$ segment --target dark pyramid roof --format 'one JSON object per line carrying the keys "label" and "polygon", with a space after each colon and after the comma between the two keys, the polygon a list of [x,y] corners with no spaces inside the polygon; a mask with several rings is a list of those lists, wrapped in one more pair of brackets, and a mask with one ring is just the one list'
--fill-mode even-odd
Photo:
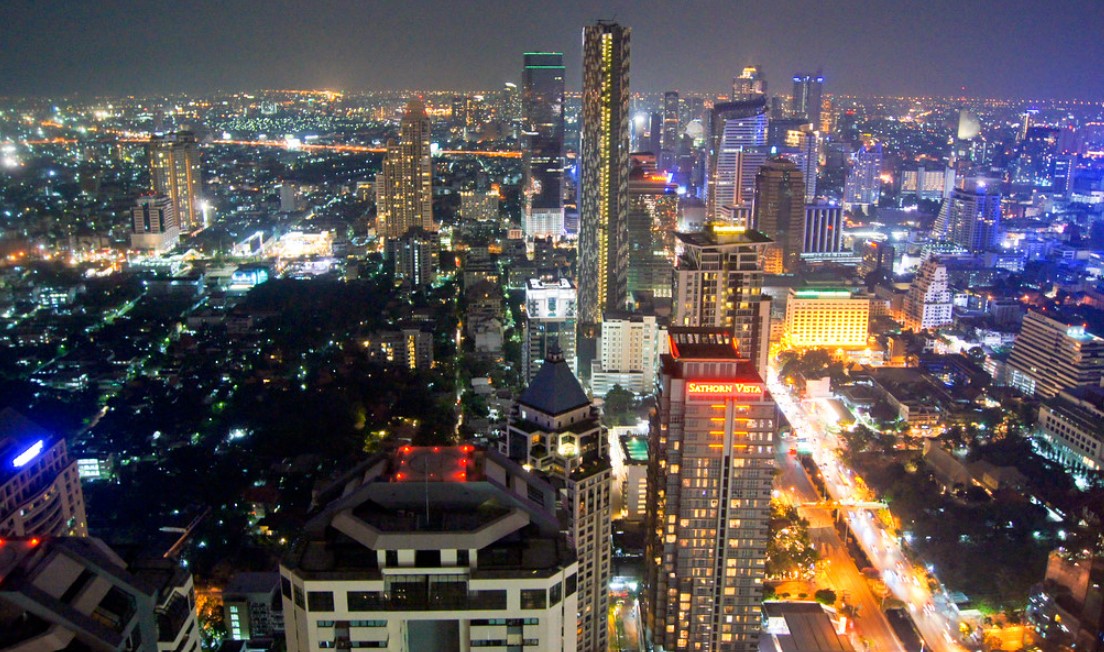
{"label": "dark pyramid roof", "polygon": [[544,363],[530,384],[522,393],[518,402],[550,415],[557,415],[590,404],[590,400],[564,358],[558,347],[554,345],[550,350]]}

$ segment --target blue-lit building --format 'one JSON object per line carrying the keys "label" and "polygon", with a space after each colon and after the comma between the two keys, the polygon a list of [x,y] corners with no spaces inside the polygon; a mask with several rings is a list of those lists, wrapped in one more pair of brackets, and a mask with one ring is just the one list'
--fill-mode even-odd
{"label": "blue-lit building", "polygon": [[77,462],[69,456],[64,438],[54,436],[9,407],[0,412],[0,537],[25,536],[87,536],[87,521]]}

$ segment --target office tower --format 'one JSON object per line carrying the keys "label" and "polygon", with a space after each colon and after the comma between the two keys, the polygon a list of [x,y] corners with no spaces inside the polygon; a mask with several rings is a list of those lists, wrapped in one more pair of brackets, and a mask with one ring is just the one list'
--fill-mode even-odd
{"label": "office tower", "polygon": [[1049,398],[1067,388],[1098,385],[1104,375],[1104,339],[1086,331],[1084,325],[1030,310],[1023,319],[1021,330],[1015,341],[1008,363],[1012,370],[1012,384],[1026,394]]}
{"label": "office tower", "polygon": [[160,557],[136,559],[128,563],[99,539],[80,537],[24,537],[4,538],[0,566],[0,642],[6,650],[29,652],[56,652],[78,650],[130,652],[150,652],[200,650],[199,628],[196,621],[192,575],[175,560]]}
{"label": "office tower", "polygon": [[773,131],[775,126],[772,122],[768,132],[770,138],[777,138],[777,144],[772,144],[771,149],[778,156],[791,161],[799,168],[805,181],[805,203],[814,203],[817,192],[817,178],[820,143],[820,137],[818,132],[812,130],[812,126],[806,123],[778,132]]}
{"label": "office tower", "polygon": [[644,622],[655,648],[672,651],[755,652],[758,647],[762,593],[768,541],[777,408],[760,375],[738,349],[727,328],[670,328],[670,354],[662,356],[657,407],[651,422],[649,448],[652,453],[648,473],[649,510],[646,523],[645,578],[641,601]]}
{"label": "office tower", "polygon": [[399,141],[388,140],[387,151],[377,178],[377,235],[382,238],[393,239],[405,235],[411,228],[420,228],[430,232],[435,229],[432,211],[432,164],[430,150],[430,123],[423,102],[415,97],[407,104],[400,124]]}
{"label": "office tower", "polygon": [[1101,426],[1104,421],[1104,383],[1096,385],[1081,385],[1063,389],[1054,397],[1043,402],[1039,409],[1038,423],[1040,436],[1051,445],[1050,456],[1072,472],[1095,472],[1104,469],[1104,430]]}
{"label": "office tower", "polygon": [[178,243],[180,231],[176,219],[175,208],[170,198],[164,195],[147,195],[138,198],[136,204],[131,210],[131,229],[130,236],[131,248],[161,253],[170,249]]}
{"label": "office tower", "polygon": [[910,286],[904,302],[904,328],[918,332],[929,329],[935,329],[953,322],[953,311],[952,296],[948,283],[947,268],[935,257],[931,257],[924,261]]}
{"label": "office tower", "polygon": [[523,215],[523,231],[528,238],[562,237],[564,232],[563,176],[564,172],[564,75],[563,54],[556,52],[532,52],[524,54],[523,82],[522,93],[525,185]]}
{"label": "office tower", "polygon": [[913,196],[919,200],[939,200],[943,198],[945,175],[945,168],[941,167],[930,169],[923,165],[908,166],[902,171],[900,190],[902,197]]}
{"label": "office tower", "polygon": [[591,376],[591,388],[594,396],[604,396],[616,385],[635,394],[650,394],[654,389],[658,357],[664,347],[665,331],[651,315],[607,313],[603,319],[598,347],[599,355],[593,364]]}
{"label": "office tower", "polygon": [[627,235],[629,130],[628,126],[630,29],[612,22],[601,21],[584,29],[584,69],[582,113],[580,193],[581,197],[577,275],[578,279],[580,323],[589,326],[598,325],[603,311],[624,309],[627,297],[626,278],[628,251]]}
{"label": "office tower", "polygon": [[801,253],[803,259],[828,259],[843,252],[843,212],[840,206],[827,203],[819,203],[805,206],[804,242]]}
{"label": "office tower", "polygon": [[664,130],[663,127],[664,113],[659,111],[649,113],[648,117],[649,123],[648,131],[647,150],[659,157],[662,151],[663,134]]}
{"label": "office tower", "polygon": [[821,122],[821,113],[824,79],[819,70],[815,75],[800,73],[793,75],[793,93],[791,100],[790,112],[793,117],[805,118],[814,125],[819,126]]}
{"label": "office tower", "polygon": [[721,220],[726,207],[751,207],[754,201],[755,177],[760,168],[769,158],[767,143],[768,122],[765,96],[758,95],[746,100],[716,104],[712,110],[709,149],[709,176],[707,196],[708,214],[711,220]]}
{"label": "office tower", "polygon": [[182,233],[189,233],[205,227],[198,203],[202,187],[200,160],[195,134],[186,130],[169,134],[153,134],[148,146],[152,192],[156,194],[168,196],[172,202],[179,227]]}
{"label": "office tower", "polygon": [[[558,491],[558,498],[564,510],[565,528],[576,553],[578,568],[578,650],[606,650],[608,643],[608,597],[611,574],[611,474],[607,432],[600,422],[598,409],[594,407],[560,352],[552,349],[537,375],[519,397],[510,417],[505,445],[509,457],[539,472]],[[565,637],[571,628],[569,624],[564,624]]]}
{"label": "office tower", "polygon": [[77,462],[68,455],[65,438],[52,435],[11,408],[6,408],[0,412],[0,460],[5,471],[0,477],[0,537],[25,536],[87,536],[87,527],[84,499],[80,482]]}
{"label": "office tower", "polygon": [[576,289],[570,280],[563,279],[553,282],[546,282],[539,279],[528,279],[525,291],[525,320],[523,324],[524,338],[522,373],[527,383],[531,383],[543,364],[549,352],[555,347],[560,351],[572,372],[576,374],[577,300]]}
{"label": "office tower", "polygon": [[499,191],[480,191],[468,190],[460,192],[460,206],[459,217],[466,221],[490,222],[497,221],[499,214]]}
{"label": "office tower", "polygon": [[765,249],[773,242],[760,232],[739,227],[708,224],[702,232],[677,233],[679,254],[676,261],[673,303],[673,325],[722,328],[733,334],[734,341],[742,355],[751,359],[754,368],[765,370],[768,356],[770,325],[770,297],[762,293]]}
{"label": "office tower", "polygon": [[661,150],[659,150],[659,167],[663,170],[674,170],[677,156],[680,148],[681,140],[679,94],[675,91],[664,92],[663,105],[663,125],[661,143]]}
{"label": "office tower", "polygon": [[760,231],[774,242],[766,251],[765,272],[770,273],[797,273],[805,237],[805,206],[804,202],[805,184],[800,171],[793,162],[780,158],[774,158],[761,167],[756,179],[752,227]]}
{"label": "office tower", "polygon": [[854,154],[852,165],[847,175],[844,191],[844,204],[847,208],[858,206],[864,209],[869,206],[877,204],[880,195],[882,158],[882,147],[880,142],[872,147],[862,147]]}
{"label": "office tower", "polygon": [[285,555],[280,567],[287,652],[315,652],[320,649],[457,650],[512,646],[530,649],[576,652],[579,568],[574,549],[559,527],[555,489],[496,452],[463,447],[400,447],[394,454],[371,457],[317,497],[321,507],[305,524],[298,544]]}
{"label": "office tower", "polygon": [[740,76],[733,78],[731,101],[736,101],[745,100],[756,95],[766,95],[767,91],[767,84],[760,65],[745,66]]}
{"label": "office tower", "polygon": [[821,107],[819,124],[815,124],[815,128],[823,134],[830,134],[834,133],[835,127],[835,114],[831,98],[826,96],[821,99]]}
{"label": "office tower", "polygon": [[222,593],[223,613],[229,639],[243,641],[282,638],[284,629],[279,572],[239,572],[232,577]]}
{"label": "office tower", "polygon": [[967,177],[960,180],[943,205],[933,228],[933,238],[948,240],[975,254],[991,250],[996,246],[1000,236],[1001,208],[1000,180],[975,177]]}
{"label": "office tower", "polygon": [[400,236],[387,239],[385,246],[385,259],[391,268],[396,284],[409,288],[420,288],[430,284],[434,281],[439,270],[438,255],[440,240],[438,234],[429,232],[417,227],[413,227]]}
{"label": "office tower", "polygon": [[859,246],[859,252],[861,259],[859,271],[864,278],[872,273],[880,271],[892,278],[895,255],[895,247],[885,242],[870,240]]}
{"label": "office tower", "polygon": [[[636,305],[642,297],[670,297],[671,258],[666,255],[668,233],[664,229],[673,230],[677,221],[678,205],[677,185],[671,183],[668,175],[647,170],[654,169],[655,156],[635,156],[629,179],[629,196],[627,221],[628,249],[627,290],[629,299]],[[634,163],[638,158],[643,160],[640,166]]]}
{"label": "office tower", "polygon": [[845,288],[791,289],[786,304],[785,338],[791,348],[863,348],[867,346],[870,304],[870,298],[863,294],[853,294],[851,290]]}

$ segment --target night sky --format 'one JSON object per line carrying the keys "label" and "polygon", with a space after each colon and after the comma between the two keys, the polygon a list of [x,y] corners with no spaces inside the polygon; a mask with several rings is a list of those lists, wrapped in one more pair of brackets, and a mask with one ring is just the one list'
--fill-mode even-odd
{"label": "night sky", "polygon": [[520,78],[521,52],[540,48],[566,52],[569,88],[580,86],[581,27],[597,18],[614,19],[632,28],[632,90],[724,91],[745,63],[763,63],[772,92],[788,92],[787,81],[793,72],[823,69],[828,93],[962,95],[975,97],[1070,98],[1104,100],[1104,0],[698,0],[583,2],[567,0],[364,0],[357,2],[250,0],[209,1],[0,0],[0,96],[82,94],[142,94],[271,88],[392,89],[490,89]]}

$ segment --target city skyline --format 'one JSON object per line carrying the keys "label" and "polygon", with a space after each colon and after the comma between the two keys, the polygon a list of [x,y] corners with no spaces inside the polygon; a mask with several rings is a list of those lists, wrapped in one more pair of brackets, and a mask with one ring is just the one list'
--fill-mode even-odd
{"label": "city skyline", "polygon": [[[567,90],[577,91],[581,83],[581,27],[604,17],[633,28],[638,44],[633,87],[639,92],[686,91],[723,93],[744,65],[761,64],[773,89],[783,89],[795,72],[822,69],[828,93],[839,94],[1104,99],[1104,80],[1093,73],[1094,63],[1104,57],[1104,44],[1092,37],[1104,26],[1104,4],[1075,0],[1063,4],[1064,11],[1024,0],[1012,3],[981,2],[967,10],[949,1],[904,3],[847,2],[824,5],[807,0],[788,0],[764,8],[704,0],[683,5],[613,2],[602,5],[480,2],[459,6],[423,0],[412,3],[364,5],[340,2],[278,7],[243,1],[229,7],[184,2],[168,7],[118,1],[87,6],[67,2],[49,6],[12,3],[0,9],[9,36],[0,61],[0,84],[6,95],[121,95],[301,87],[364,90],[423,88],[471,89],[500,87],[504,81],[517,80],[521,52],[539,49],[565,52]],[[144,43],[131,37],[135,24],[159,36]]]}

